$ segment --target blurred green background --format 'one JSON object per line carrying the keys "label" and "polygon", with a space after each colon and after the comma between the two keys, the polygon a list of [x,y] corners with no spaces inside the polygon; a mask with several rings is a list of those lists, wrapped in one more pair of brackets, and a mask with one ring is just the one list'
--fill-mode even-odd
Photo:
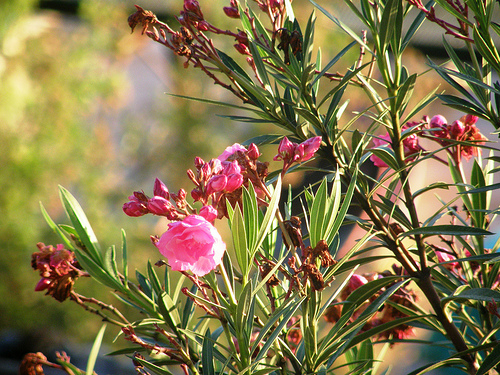
{"label": "blurred green background", "polygon": [[[17,361],[23,350],[36,351],[59,346],[66,342],[85,343],[92,341],[100,326],[99,317],[90,315],[71,302],[60,303],[33,290],[39,278],[29,265],[37,242],[56,245],[57,239],[49,230],[40,213],[40,201],[55,221],[67,223],[58,198],[58,184],[66,187],[77,197],[85,210],[103,247],[120,243],[120,229],[124,228],[128,234],[131,269],[145,270],[146,259],[158,260],[159,256],[149,241],[149,234],[162,234],[163,223],[152,217],[136,219],[123,215],[121,207],[133,190],[143,190],[150,195],[155,177],[161,178],[172,191],[191,188],[185,173],[196,155],[207,160],[218,155],[227,145],[245,140],[263,132],[276,132],[272,125],[237,124],[216,114],[230,114],[226,109],[170,97],[165,92],[237,103],[229,93],[212,84],[199,70],[184,69],[182,60],[138,32],[131,34],[127,22],[128,15],[134,12],[133,2],[94,0],[68,1],[0,0],[0,147],[0,244],[2,252],[0,263],[0,356]],[[319,17],[316,39],[322,46],[324,64],[349,42],[323,17]],[[138,4],[158,12],[160,19],[172,22],[182,7],[182,0],[174,1],[146,1]],[[238,21],[227,19],[221,9],[230,2],[210,0],[210,7],[202,6],[205,17],[222,28],[234,28]],[[89,280],[78,280],[75,288],[79,292],[117,305],[117,301],[109,292]],[[304,26],[312,8],[308,1],[296,2],[296,15]],[[359,100],[360,92],[352,91],[350,111],[363,110],[366,102]],[[432,88],[435,82],[426,80],[415,94],[416,100]],[[217,38],[219,49],[231,50],[234,40]],[[354,50],[346,58],[345,67],[355,61],[358,51]],[[409,60],[423,61],[421,53],[413,52]],[[117,331],[113,327],[107,335],[108,346]],[[269,161],[274,152],[270,148],[265,155]],[[235,53],[242,66],[246,66],[243,58]],[[19,342],[23,343],[22,350],[16,351]]]}

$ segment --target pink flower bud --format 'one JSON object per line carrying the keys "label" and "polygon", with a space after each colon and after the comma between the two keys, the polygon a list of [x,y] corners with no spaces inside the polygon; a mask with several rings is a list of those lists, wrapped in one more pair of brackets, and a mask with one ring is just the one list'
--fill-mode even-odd
{"label": "pink flower bud", "polygon": [[445,117],[441,115],[436,115],[432,117],[429,124],[431,128],[437,128],[445,126],[447,123],[447,121]]}
{"label": "pink flower bud", "polygon": [[49,279],[45,278],[41,278],[35,287],[35,291],[41,291],[49,288],[50,285],[52,281]]}
{"label": "pink flower bud", "polygon": [[205,218],[207,221],[212,222],[217,218],[217,210],[212,206],[203,206],[199,211],[199,215]]}
{"label": "pink flower bud", "polygon": [[195,157],[194,163],[195,167],[196,168],[198,169],[202,167],[205,163],[205,162],[202,158],[198,157]]}
{"label": "pink flower bud", "polygon": [[197,215],[191,215],[180,221],[170,223],[167,230],[156,244],[161,254],[167,258],[169,264],[174,271],[189,271],[198,276],[203,276],[208,273],[219,265],[226,250],[226,246],[217,230],[211,223],[201,216]]}
{"label": "pink flower bud", "polygon": [[300,144],[299,146],[301,149],[300,153],[302,157],[298,160],[301,162],[307,161],[307,160],[311,159],[321,146],[322,137],[321,136],[317,136],[317,137],[310,138]]}
{"label": "pink flower bud", "polygon": [[476,116],[468,114],[468,115],[463,116],[460,120],[465,125],[469,125],[471,126],[476,124],[479,118]]}
{"label": "pink flower bud", "polygon": [[211,170],[210,174],[217,174],[221,172],[223,168],[222,164],[220,159],[211,159],[209,166]]}
{"label": "pink flower bud", "polygon": [[197,14],[200,12],[201,12],[199,3],[195,0],[184,0],[184,6],[183,6],[185,11],[189,11],[194,13]]}
{"label": "pink flower bud", "polygon": [[252,160],[256,160],[260,157],[261,153],[259,151],[258,146],[253,143],[251,143],[248,148],[248,152],[247,153],[248,157]]}
{"label": "pink flower bud", "polygon": [[139,217],[149,213],[149,212],[145,204],[136,200],[133,201],[127,202],[123,205],[123,207],[122,208],[125,214],[132,217]]}
{"label": "pink flower bud", "polygon": [[170,197],[170,195],[167,187],[162,181],[157,178],[155,179],[154,188],[154,195],[157,196],[162,197],[168,200]]}
{"label": "pink flower bud", "polygon": [[236,19],[240,18],[240,14],[238,8],[232,7],[223,7],[223,10],[226,15],[231,18],[236,18]]}
{"label": "pink flower bud", "polygon": [[227,177],[227,181],[226,185],[224,189],[227,192],[232,192],[240,187],[243,183],[243,177],[242,175],[238,173],[239,174],[232,174]]}
{"label": "pink flower bud", "polygon": [[465,125],[461,121],[457,120],[452,123],[450,131],[452,138],[457,139],[464,133],[465,129]]}
{"label": "pink flower bud", "polygon": [[209,24],[204,20],[197,23],[196,28],[200,31],[205,31],[209,30]]}
{"label": "pink flower bud", "polygon": [[248,46],[248,37],[245,31],[239,31],[235,39],[240,43],[244,44],[244,45]]}
{"label": "pink flower bud", "polygon": [[220,174],[222,175],[216,175],[212,177],[209,181],[207,185],[207,194],[210,195],[216,192],[219,192],[224,190],[227,184],[227,177],[228,176]]}
{"label": "pink flower bud", "polygon": [[287,161],[291,159],[295,151],[296,146],[293,142],[289,141],[287,137],[284,137],[280,142],[279,146],[278,147],[278,154],[272,159],[276,161],[281,160]]}
{"label": "pink flower bud", "polygon": [[198,201],[200,201],[203,196],[202,192],[197,188],[196,188],[191,191],[191,196],[195,202]]}
{"label": "pink flower bud", "polygon": [[237,43],[239,44],[235,44],[234,47],[240,54],[245,55],[251,55],[249,48],[246,45],[242,43]]}
{"label": "pink flower bud", "polygon": [[226,175],[227,176],[233,174],[240,174],[241,172],[241,168],[236,160],[231,162],[223,162],[223,167],[222,174]]}
{"label": "pink flower bud", "polygon": [[174,209],[172,203],[168,200],[160,196],[156,196],[154,197],[148,201],[148,205],[147,207],[150,212],[156,215],[160,215],[165,216],[171,211]]}

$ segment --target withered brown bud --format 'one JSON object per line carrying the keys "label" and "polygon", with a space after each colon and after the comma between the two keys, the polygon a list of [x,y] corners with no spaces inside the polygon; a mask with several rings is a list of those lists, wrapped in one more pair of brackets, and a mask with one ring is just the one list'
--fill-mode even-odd
{"label": "withered brown bud", "polygon": [[336,323],[339,319],[341,316],[341,305],[333,305],[329,306],[325,312],[324,317],[327,322],[332,323]]}
{"label": "withered brown bud", "polygon": [[24,357],[21,363],[19,370],[19,375],[44,375],[42,364],[47,362],[47,358],[40,352],[35,353],[27,353]]}
{"label": "withered brown bud", "polygon": [[72,273],[69,273],[53,281],[48,289],[47,294],[52,296],[55,299],[60,302],[65,301],[71,294],[75,282],[75,278],[73,277]]}
{"label": "withered brown bud", "polygon": [[394,222],[389,224],[390,229],[394,232],[396,236],[402,233],[404,233],[404,229],[397,223]]}
{"label": "withered brown bud", "polygon": [[143,27],[142,34],[145,33],[150,23],[153,23],[157,21],[155,14],[151,11],[145,10],[141,7],[135,4],[137,10],[134,14],[130,15],[128,19],[128,23],[131,29],[131,32],[133,32],[136,26],[140,23]]}
{"label": "withered brown bud", "polygon": [[182,26],[180,30],[181,35],[184,41],[184,43],[189,44],[191,44],[194,38],[193,37],[193,36],[189,30],[189,29],[184,26]]}
{"label": "withered brown bud", "polygon": [[336,262],[329,252],[329,248],[327,242],[324,240],[319,240],[313,251],[313,257],[315,258],[320,257],[321,259],[321,263],[322,267],[328,267],[334,265]]}
{"label": "withered brown bud", "polygon": [[136,370],[141,369],[145,368],[144,367],[140,362],[135,359],[138,359],[145,360],[145,358],[141,353],[137,352],[135,352],[133,356],[133,365],[135,366]]}
{"label": "withered brown bud", "polygon": [[[267,263],[265,263],[260,267],[261,277],[263,280],[269,273],[272,269],[273,267]],[[273,275],[267,280],[266,284],[272,287],[277,286],[280,284],[280,280],[275,276],[277,275]]]}
{"label": "withered brown bud", "polygon": [[294,56],[295,55],[302,51],[302,42],[301,37],[297,29],[290,33],[290,31],[285,28],[277,30],[277,33],[280,38],[280,42],[277,48],[283,51],[284,55],[284,61],[287,66],[290,62],[289,57],[289,46]]}
{"label": "withered brown bud", "polygon": [[[285,228],[292,242],[293,246],[298,247],[302,245],[301,221],[299,217],[293,216],[290,219],[283,222]],[[283,240],[288,247],[289,245],[286,241],[285,236],[283,236]]]}
{"label": "withered brown bud", "polygon": [[318,269],[314,264],[303,264],[302,268],[304,272],[304,276],[308,278],[310,280],[313,290],[318,291],[322,291],[325,287],[325,285],[323,277],[321,273]]}

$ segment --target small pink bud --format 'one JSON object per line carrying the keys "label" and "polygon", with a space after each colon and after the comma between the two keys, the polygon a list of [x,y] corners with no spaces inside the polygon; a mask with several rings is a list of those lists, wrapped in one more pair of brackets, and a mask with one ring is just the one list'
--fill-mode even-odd
{"label": "small pink bud", "polygon": [[317,137],[310,138],[300,144],[299,147],[302,146],[301,151],[303,148],[303,155],[300,159],[301,162],[311,159],[321,146],[322,137],[321,136],[317,136]]}
{"label": "small pink bud", "polygon": [[173,205],[168,200],[164,198],[159,196],[154,197],[148,201],[148,210],[152,213],[156,215],[160,215],[164,216],[174,209]]}
{"label": "small pink bud", "polygon": [[212,222],[217,218],[217,210],[212,206],[203,206],[199,211],[199,215],[205,218],[207,221]]}
{"label": "small pink bud", "polygon": [[231,162],[223,162],[223,167],[222,174],[226,175],[227,176],[233,174],[240,174],[241,172],[241,168],[236,160]]}
{"label": "small pink bud", "polygon": [[258,149],[257,145],[256,145],[253,143],[252,142],[248,148],[248,154],[247,152],[248,157],[252,160],[257,160],[261,154]]}
{"label": "small pink bud", "polygon": [[47,289],[50,285],[52,281],[49,279],[45,278],[41,278],[35,287],[35,291],[41,291]]}
{"label": "small pink bud", "polygon": [[248,47],[246,45],[242,43],[237,43],[239,44],[235,44],[234,47],[240,54],[245,55],[251,55],[251,54]]}
{"label": "small pink bud", "polygon": [[463,122],[462,124],[462,121],[457,120],[453,122],[451,126],[450,132],[453,138],[456,139],[461,136],[464,132],[465,130],[465,126]]}
{"label": "small pink bud", "polygon": [[200,201],[203,196],[202,192],[197,188],[196,188],[191,191],[191,196],[195,202],[198,201]]}
{"label": "small pink bud", "polygon": [[232,192],[240,187],[243,183],[243,177],[242,175],[238,173],[239,174],[232,174],[227,177],[227,182],[225,187],[224,190],[228,192]]}
{"label": "small pink bud", "polygon": [[431,128],[437,128],[445,126],[447,123],[447,121],[445,117],[441,115],[436,115],[432,117],[429,124]]}
{"label": "small pink bud", "polygon": [[469,125],[471,126],[476,124],[479,118],[478,117],[473,115],[467,114],[460,119],[460,121],[464,123],[464,125]]}
{"label": "small pink bud", "polygon": [[240,14],[238,8],[232,7],[223,7],[223,10],[224,12],[228,17],[237,19],[240,18]]}
{"label": "small pink bud", "polygon": [[177,195],[178,199],[182,200],[186,200],[185,199],[187,195],[186,191],[185,190],[181,188],[181,190],[180,188]]}
{"label": "small pink bud", "polygon": [[133,200],[135,201],[130,201],[125,203],[122,208],[125,214],[132,217],[137,217],[142,216],[148,213],[150,213],[149,212],[145,204],[141,202],[137,201]]}
{"label": "small pink bud", "polygon": [[272,159],[276,161],[279,160],[290,160],[295,151],[296,146],[293,142],[289,141],[287,137],[284,137],[281,141],[278,147],[278,154]]}
{"label": "small pink bud", "polygon": [[209,165],[211,169],[211,174],[216,174],[220,173],[223,169],[223,167],[220,159],[219,158],[217,159],[211,159]]}
{"label": "small pink bud", "polygon": [[155,180],[154,187],[154,195],[157,196],[162,197],[168,200],[170,197],[170,195],[167,187],[160,179],[156,178]]}
{"label": "small pink bud", "polygon": [[205,163],[205,162],[202,158],[198,157],[195,157],[194,164],[197,169],[201,168]]}
{"label": "small pink bud", "polygon": [[236,37],[236,41],[245,45],[248,46],[248,37],[245,31],[239,31]]}
{"label": "small pink bud", "polygon": [[197,0],[184,0],[184,10],[186,11],[190,11],[196,14],[199,12],[200,12],[200,6]]}
{"label": "small pink bud", "polygon": [[212,177],[209,181],[207,185],[207,194],[210,195],[214,193],[215,192],[219,192],[224,190],[227,184],[227,177],[228,176],[220,174],[222,175],[216,175]]}
{"label": "small pink bud", "polygon": [[204,20],[197,23],[196,28],[200,31],[208,31],[209,29],[209,24]]}

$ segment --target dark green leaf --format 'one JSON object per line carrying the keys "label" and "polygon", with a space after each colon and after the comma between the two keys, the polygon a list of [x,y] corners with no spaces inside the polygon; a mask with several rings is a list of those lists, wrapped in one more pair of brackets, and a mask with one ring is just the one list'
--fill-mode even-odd
{"label": "dark green leaf", "polygon": [[430,227],[423,227],[404,232],[399,236],[404,237],[415,235],[418,234],[425,236],[440,235],[448,235],[457,236],[468,235],[475,236],[490,235],[494,233],[487,231],[483,229],[472,227],[467,226],[451,225],[435,225]]}

